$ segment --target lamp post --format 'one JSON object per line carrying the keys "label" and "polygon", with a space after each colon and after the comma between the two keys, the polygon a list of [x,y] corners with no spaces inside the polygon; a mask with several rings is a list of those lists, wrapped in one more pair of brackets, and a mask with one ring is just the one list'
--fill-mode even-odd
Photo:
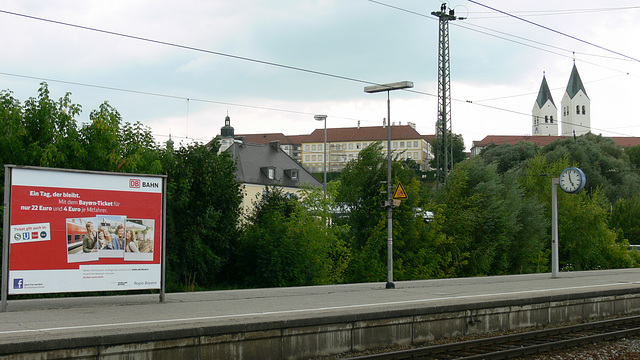
{"label": "lamp post", "polygon": [[323,169],[324,176],[323,181],[324,179],[323,184],[324,198],[326,199],[327,185],[327,161],[326,159],[327,153],[326,149],[327,145],[327,128],[326,123],[327,115],[315,115],[314,118],[317,121],[324,121],[324,143],[323,148],[324,152],[323,159],[324,160]]}
{"label": "lamp post", "polygon": [[388,280],[386,286],[387,289],[391,289],[395,288],[393,281],[393,246],[392,223],[392,211],[393,207],[392,188],[392,173],[391,150],[391,131],[390,108],[390,91],[411,88],[413,87],[413,83],[408,81],[368,86],[363,89],[367,93],[387,92],[387,177],[387,201],[383,204],[387,209],[388,231],[388,259],[387,263],[388,269]]}

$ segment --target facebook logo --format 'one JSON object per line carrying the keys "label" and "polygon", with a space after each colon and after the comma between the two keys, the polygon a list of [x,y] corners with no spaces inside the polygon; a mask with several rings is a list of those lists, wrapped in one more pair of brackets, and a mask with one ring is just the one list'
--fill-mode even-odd
{"label": "facebook logo", "polygon": [[15,281],[14,282],[13,287],[15,289],[23,289],[24,285],[24,282],[22,278],[17,278],[13,280]]}

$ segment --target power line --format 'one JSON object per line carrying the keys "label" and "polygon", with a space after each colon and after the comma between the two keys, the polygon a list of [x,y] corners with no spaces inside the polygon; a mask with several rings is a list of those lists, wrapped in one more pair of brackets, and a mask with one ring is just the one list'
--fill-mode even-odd
{"label": "power line", "polygon": [[[18,13],[8,11],[0,9],[0,13],[17,16],[90,31],[157,44],[220,56],[297,71],[370,85],[379,85],[378,83],[345,76],[337,75],[319,71],[281,64],[263,60],[241,56],[163,41],[85,26]],[[92,87],[115,91],[122,91],[152,96],[156,96],[218,104],[292,113],[307,115],[314,115],[310,113],[281,109],[223,102],[203,99],[196,99],[191,97],[171,95],[97,85],[86,84],[75,82],[22,75],[13,74],[0,72],[3,75],[28,78],[63,83],[80,86]],[[454,101],[467,103],[495,110],[528,116],[531,115],[522,112],[488,105],[475,103],[469,100],[451,99]],[[386,4],[373,0],[368,1],[421,16],[426,17],[426,15],[404,9]],[[434,97],[438,95],[410,89],[406,89],[403,91]],[[335,116],[332,117],[350,120],[357,120],[366,122],[377,123],[377,121],[365,120]]]}
{"label": "power line", "polygon": [[131,39],[188,50],[209,54],[266,65],[292,70],[344,80],[370,85],[380,85],[380,84],[350,77],[344,76],[293,66],[273,62],[252,58],[225,53],[206,49],[158,40],[96,28],[80,25],[39,17],[4,10],[0,10],[0,13],[2,13],[55,24],[70,27],[111,35]]}
{"label": "power line", "polygon": [[[16,77],[36,80],[57,83],[86,87],[95,88],[113,91],[124,92],[142,95],[159,97],[198,102],[224,105],[272,111],[297,114],[306,115],[315,115],[315,113],[303,112],[299,111],[267,107],[243,104],[211,100],[175,95],[151,92],[137,90],[106,86],[76,82],[40,77],[9,73],[4,72],[0,72],[0,75]],[[331,115],[334,118],[358,121],[372,122],[374,121]]]}
{"label": "power line", "polygon": [[470,2],[475,4],[492,10],[525,22],[530,24],[558,34],[572,39],[586,44],[617,55],[630,59],[634,61],[640,62],[640,60],[635,58],[615,51],[593,43],[562,32],[551,28],[517,16],[511,14],[489,6],[485,5],[473,0],[467,0]]}
{"label": "power line", "polygon": [[[454,23],[451,25],[490,36],[532,48],[564,57],[573,57],[574,52],[571,50],[551,45],[541,42],[500,31],[468,22],[463,24],[459,23]],[[518,39],[560,50],[572,54],[570,55],[562,54],[518,41],[475,29],[470,28],[469,26],[477,27],[482,29]],[[388,4],[375,0],[368,0],[370,2],[397,10],[426,18],[431,20],[435,20],[435,18],[425,14]],[[575,54],[621,60],[634,61],[626,58],[622,59],[618,57],[608,57],[603,55],[575,52]],[[625,71],[614,69],[582,60],[585,63],[615,71],[624,73]]]}
{"label": "power line", "polygon": [[[538,91],[535,92],[521,93],[522,94],[504,96],[484,99],[479,99],[473,100],[474,103],[481,102],[499,100],[518,97],[527,96],[537,95]],[[618,75],[610,77],[597,80],[582,82],[587,84],[592,83],[598,82],[605,81],[623,76],[629,74],[620,74],[622,75]],[[553,91],[561,90],[564,88],[562,87],[559,87],[551,89]]]}
{"label": "power line", "polygon": [[[567,15],[571,15],[587,13],[615,11],[636,9],[640,8],[640,6],[630,6],[626,7],[615,7],[603,8],[581,9],[574,9],[552,10],[533,10],[513,11],[510,13],[516,14],[520,14],[523,16],[544,16]],[[484,14],[495,13],[493,12],[485,12],[479,11],[477,12],[470,12],[469,14]],[[480,19],[497,18],[499,16],[488,16],[487,17],[483,17]]]}

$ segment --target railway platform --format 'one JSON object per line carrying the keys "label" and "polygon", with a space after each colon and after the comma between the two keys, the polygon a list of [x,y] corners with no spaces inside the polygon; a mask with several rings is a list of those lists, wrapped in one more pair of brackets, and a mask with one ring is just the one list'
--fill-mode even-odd
{"label": "railway platform", "polygon": [[555,279],[549,274],[540,274],[395,282],[396,289],[385,289],[385,283],[380,283],[183,293],[168,293],[163,304],[155,294],[74,298],[57,298],[26,300],[9,300],[7,311],[0,314],[0,359],[49,358],[103,359],[128,358],[173,359],[177,358],[260,359],[301,359],[395,345],[422,344],[442,338],[543,326],[556,323],[578,322],[612,316],[640,314],[640,268],[583,272],[563,272]]}

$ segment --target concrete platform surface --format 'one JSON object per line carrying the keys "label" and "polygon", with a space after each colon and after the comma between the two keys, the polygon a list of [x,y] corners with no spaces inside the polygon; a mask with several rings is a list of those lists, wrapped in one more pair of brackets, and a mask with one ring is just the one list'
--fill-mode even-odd
{"label": "concrete platform surface", "polygon": [[197,328],[216,326],[225,327],[242,326],[273,321],[289,322],[326,317],[346,317],[372,313],[401,311],[493,301],[508,301],[580,293],[604,293],[614,291],[636,293],[640,292],[640,268],[598,271],[561,273],[558,278],[552,279],[550,274],[541,274],[396,282],[396,289],[385,289],[385,283],[372,283],[308,287],[181,293],[168,293],[164,303],[160,303],[158,295],[141,295],[23,300],[9,300],[6,312],[0,314],[0,344],[79,338],[94,338],[108,336],[120,336],[124,339],[142,333],[165,334],[170,331],[197,334]]}

